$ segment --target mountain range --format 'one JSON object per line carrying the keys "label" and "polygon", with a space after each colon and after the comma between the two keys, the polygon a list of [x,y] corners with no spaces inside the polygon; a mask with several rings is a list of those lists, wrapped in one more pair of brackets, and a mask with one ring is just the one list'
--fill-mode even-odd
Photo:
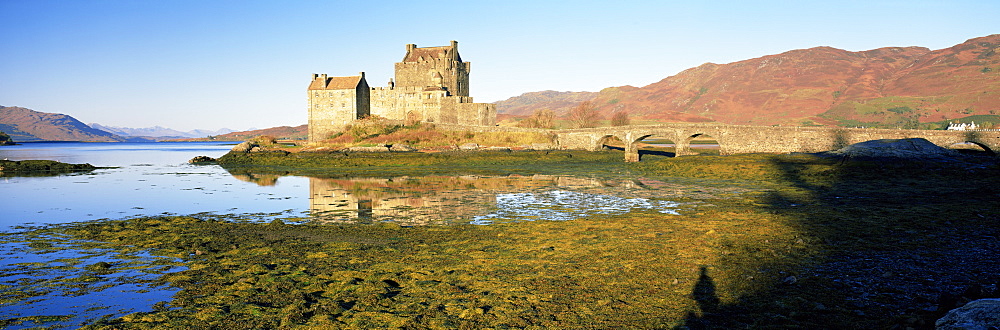
{"label": "mountain range", "polygon": [[298,126],[282,126],[264,129],[258,129],[246,131],[239,131],[207,137],[198,138],[176,139],[170,141],[245,141],[254,137],[263,135],[272,136],[281,140],[305,140],[308,135],[308,125],[303,124]]}
{"label": "mountain range", "polygon": [[714,122],[750,125],[823,125],[920,128],[938,128],[942,123],[971,116],[1000,123],[1000,34],[972,39],[952,47],[933,51],[922,47],[891,47],[855,52],[828,47],[818,47],[798,50],[725,64],[707,63],[643,87],[623,86],[606,88],[597,93],[548,91],[528,93],[496,103],[499,114],[526,116],[543,109],[553,110],[558,115],[564,115],[582,101],[591,101],[601,116],[609,119],[614,113],[624,111],[635,121],[676,122]]}
{"label": "mountain range", "polygon": [[14,142],[60,141],[113,142],[150,142],[170,139],[201,138],[235,132],[229,129],[223,129],[215,131],[205,130],[195,130],[184,132],[158,126],[149,128],[131,128],[107,126],[94,123],[87,125],[73,117],[65,114],[40,112],[21,107],[12,107],[0,106],[0,132],[5,132]]}
{"label": "mountain range", "polygon": [[90,123],[90,127],[122,136],[131,137],[144,137],[164,139],[201,138],[225,134],[236,131],[225,128],[213,131],[209,130],[198,129],[185,132],[159,126],[144,128],[132,128],[111,126],[107,126],[96,123]]}

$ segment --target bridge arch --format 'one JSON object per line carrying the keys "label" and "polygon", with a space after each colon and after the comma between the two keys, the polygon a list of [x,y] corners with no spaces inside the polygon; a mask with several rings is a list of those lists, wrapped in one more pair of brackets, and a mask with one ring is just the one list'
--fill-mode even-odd
{"label": "bridge arch", "polygon": [[989,155],[993,156],[997,155],[996,151],[992,150],[988,145],[975,141],[962,141],[964,142],[959,142],[953,143],[948,146],[950,148],[957,145],[964,144],[972,144],[977,146],[983,149],[983,151]]}
{"label": "bridge arch", "polygon": [[632,134],[628,134],[629,136],[625,152],[625,158],[626,162],[636,162],[640,161],[641,156],[639,152],[639,148],[638,144],[644,139],[651,136],[654,136],[655,134],[644,132],[642,133]]}
{"label": "bridge arch", "polygon": [[627,147],[627,142],[619,136],[612,134],[606,134],[596,139],[596,144],[593,148],[593,150],[601,150],[607,147],[612,146],[616,143],[621,143],[623,148]]}
{"label": "bridge arch", "polygon": [[685,133],[681,141],[676,144],[676,156],[689,155],[694,155],[698,153],[691,150],[692,141],[699,137],[706,136],[711,136],[706,133],[701,132],[703,131],[698,131],[698,133],[693,133],[689,132]]}

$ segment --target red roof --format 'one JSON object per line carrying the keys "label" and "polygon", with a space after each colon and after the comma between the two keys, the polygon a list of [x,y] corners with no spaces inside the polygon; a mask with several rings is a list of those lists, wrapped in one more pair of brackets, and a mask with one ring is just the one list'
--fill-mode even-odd
{"label": "red roof", "polygon": [[415,48],[409,51],[404,58],[402,62],[413,62],[426,61],[435,58],[453,58],[460,62],[461,62],[461,58],[457,53],[457,47],[453,46],[439,46],[437,47]]}
{"label": "red roof", "polygon": [[328,90],[351,89],[357,88],[364,76],[333,77],[315,76],[307,90]]}

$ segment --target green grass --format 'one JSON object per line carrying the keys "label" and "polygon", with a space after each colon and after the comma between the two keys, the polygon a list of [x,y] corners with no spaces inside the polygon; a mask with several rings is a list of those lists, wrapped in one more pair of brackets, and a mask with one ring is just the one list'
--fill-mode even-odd
{"label": "green grass", "polygon": [[609,171],[622,171],[625,167],[622,153],[613,151],[599,152],[571,151],[448,151],[428,153],[418,152],[394,153],[339,153],[302,152],[285,155],[281,153],[228,153],[219,159],[219,163],[231,172],[271,173],[320,176],[369,176],[373,175],[388,176],[442,174],[472,174],[495,175],[539,173],[548,174],[569,173],[599,173]]}

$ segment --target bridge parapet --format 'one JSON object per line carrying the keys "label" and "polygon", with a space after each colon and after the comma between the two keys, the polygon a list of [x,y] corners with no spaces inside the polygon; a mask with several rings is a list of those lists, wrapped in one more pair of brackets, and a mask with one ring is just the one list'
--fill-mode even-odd
{"label": "bridge parapet", "polygon": [[639,161],[637,144],[643,139],[649,137],[656,137],[668,139],[674,142],[677,156],[693,154],[690,150],[690,141],[695,137],[708,134],[719,142],[720,154],[814,152],[834,150],[859,142],[882,139],[924,138],[937,145],[944,147],[963,142],[972,142],[991,152],[1000,151],[1000,132],[984,131],[913,130],[823,127],[747,126],[738,125],[686,123],[682,124],[642,125],[565,130],[554,130],[562,148],[596,150],[612,135],[625,143],[626,161]]}
{"label": "bridge parapet", "polygon": [[564,149],[600,150],[613,136],[625,143],[625,159],[630,162],[639,161],[638,143],[648,137],[664,138],[674,142],[677,156],[696,154],[690,150],[690,140],[701,135],[709,135],[719,142],[720,154],[761,153],[818,152],[834,150],[859,142],[882,139],[923,138],[939,146],[947,147],[957,143],[972,142],[991,152],[1000,151],[1000,131],[990,130],[963,131],[947,130],[917,130],[827,127],[797,127],[732,125],[713,123],[674,123],[676,124],[640,125],[554,130],[491,126],[437,125],[440,129],[482,132],[541,132],[555,135],[557,145]]}

